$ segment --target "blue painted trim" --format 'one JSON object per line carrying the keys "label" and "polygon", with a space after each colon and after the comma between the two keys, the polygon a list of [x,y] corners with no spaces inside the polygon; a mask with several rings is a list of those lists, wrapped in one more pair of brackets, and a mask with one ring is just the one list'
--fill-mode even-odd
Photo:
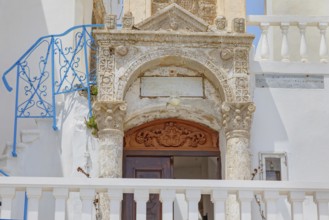
{"label": "blue painted trim", "polygon": [[1,169],[0,168],[0,173],[5,176],[8,177],[9,177],[9,175]]}
{"label": "blue painted trim", "polygon": [[28,208],[28,201],[27,192],[25,192],[24,203],[24,213],[23,220],[27,220]]}

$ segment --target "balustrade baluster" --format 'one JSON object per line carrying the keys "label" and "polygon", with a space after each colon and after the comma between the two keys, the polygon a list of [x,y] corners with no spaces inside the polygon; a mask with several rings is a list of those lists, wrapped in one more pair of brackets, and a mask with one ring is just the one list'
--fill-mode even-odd
{"label": "balustrade baluster", "polygon": [[300,23],[299,22],[298,27],[300,31],[300,54],[301,62],[305,63],[308,62],[308,49],[307,45],[306,36],[305,37],[307,23]]}
{"label": "balustrade baluster", "polygon": [[160,200],[162,204],[162,219],[168,220],[172,220],[173,218],[173,202],[175,198],[176,194],[175,190],[161,190],[160,195]]}
{"label": "balustrade baluster", "polygon": [[199,215],[198,204],[201,198],[201,191],[199,190],[186,190],[185,196],[188,203],[188,219],[191,220],[197,220],[199,219]]}
{"label": "balustrade baluster", "polygon": [[265,191],[263,195],[264,200],[266,203],[266,220],[276,220],[277,218],[277,201],[279,198],[279,193],[275,191]]}
{"label": "balustrade baluster", "polygon": [[320,62],[323,63],[328,63],[328,51],[326,39],[326,30],[328,26],[328,23],[319,23],[318,28],[319,28],[321,37],[320,42],[320,50],[319,48]]}
{"label": "balustrade baluster", "polygon": [[315,195],[314,200],[317,204],[318,220],[329,220],[329,205],[328,207],[329,199],[329,193],[327,192],[316,192]]}
{"label": "balustrade baluster", "polygon": [[290,24],[288,23],[281,23],[280,29],[281,27],[282,36],[281,53],[281,57],[282,57],[281,61],[285,62],[289,62],[290,55],[289,54],[289,47],[288,36],[288,31]]}
{"label": "balustrade baluster", "polygon": [[92,220],[93,214],[92,216],[93,202],[95,198],[95,189],[80,189],[80,197],[82,201],[82,212],[81,219],[84,220]]}
{"label": "balustrade baluster", "polygon": [[254,198],[254,195],[252,191],[239,191],[238,195],[238,199],[240,203],[240,215],[241,215],[240,219],[243,220],[250,220],[252,219],[251,210],[251,202]]}
{"label": "balustrade baluster", "polygon": [[268,60],[270,57],[270,52],[268,38],[268,33],[269,23],[260,23],[260,27],[262,31],[261,36],[261,43],[260,56],[262,60]]}
{"label": "balustrade baluster", "polygon": [[12,217],[12,211],[11,213],[12,205],[12,201],[14,197],[16,192],[15,193],[15,188],[0,188],[1,204],[1,216],[0,214],[1,219],[11,219]]}
{"label": "balustrade baluster", "polygon": [[290,192],[289,197],[289,201],[291,204],[291,206],[292,220],[302,220],[304,219],[303,210],[303,204],[305,197],[305,193],[303,192]]}
{"label": "balustrade baluster", "polygon": [[55,188],[53,192],[53,194],[55,198],[55,220],[63,220],[65,219],[66,205],[66,201],[68,197],[68,189],[66,188]]}
{"label": "balustrade baluster", "polygon": [[42,189],[40,188],[27,188],[27,195],[29,203],[28,204],[28,220],[38,220],[38,218],[39,200],[42,194]]}
{"label": "balustrade baluster", "polygon": [[228,194],[226,191],[214,190],[211,195],[211,200],[214,204],[214,219],[217,220],[224,220],[226,219],[225,210],[225,206],[226,200],[228,196]]}
{"label": "balustrade baluster", "polygon": [[121,218],[121,202],[123,198],[123,192],[121,189],[117,189],[113,190],[109,189],[108,192],[109,199],[110,203],[110,219],[113,220],[120,220]]}
{"label": "balustrade baluster", "polygon": [[149,191],[146,189],[139,189],[134,191],[134,199],[136,203],[136,220],[146,220],[146,204],[149,199]]}

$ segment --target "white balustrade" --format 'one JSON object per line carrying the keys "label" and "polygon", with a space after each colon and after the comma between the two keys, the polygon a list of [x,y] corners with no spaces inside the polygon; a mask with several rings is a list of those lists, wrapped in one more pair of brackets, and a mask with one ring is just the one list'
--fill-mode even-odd
{"label": "white balustrade", "polygon": [[[273,55],[275,51],[270,51],[270,45],[272,41],[274,45],[281,39],[273,39],[277,36],[274,34],[269,35],[269,30],[275,30],[276,27],[280,27],[282,35],[281,40],[281,51],[277,51],[281,56],[281,61],[286,62],[291,61],[291,44],[288,40],[288,30],[290,30],[290,27],[297,27],[299,30],[300,39],[299,48],[295,48],[295,50],[299,49],[300,61],[304,63],[309,62],[309,58],[308,55],[309,49],[318,50],[319,58],[320,63],[329,63],[328,48],[326,32],[329,22],[329,16],[310,17],[300,16],[293,16],[285,15],[287,16],[275,15],[251,15],[247,17],[247,25],[252,26],[259,26],[262,31],[260,40],[257,47],[258,47],[256,57],[260,57],[260,60],[269,60]],[[315,47],[312,45],[311,49],[307,43],[306,36],[306,31],[308,27],[318,27],[319,31],[317,36],[313,33],[312,34],[313,39],[311,41],[319,42],[317,37],[320,36],[319,47]],[[294,54],[298,54],[297,50]],[[275,45],[273,50],[276,50]],[[271,39],[271,42],[268,41]]]}
{"label": "white balustrade", "polygon": [[110,219],[113,220],[121,220],[121,202],[123,198],[123,191],[120,189],[115,189],[115,190],[110,188],[109,190],[108,188],[108,195],[110,203]]}
{"label": "white balustrade", "polygon": [[84,188],[80,190],[80,197],[82,201],[82,212],[81,219],[84,220],[92,220],[93,218],[92,212],[93,206],[93,202],[95,198],[95,189],[85,188]]}
{"label": "white balustrade", "polygon": [[291,206],[292,220],[301,220],[305,219],[302,217],[304,216],[303,211],[303,203],[305,199],[305,193],[303,192],[290,192],[289,195],[289,201],[291,204]]}
{"label": "white balustrade", "polygon": [[146,189],[136,189],[134,192],[134,199],[136,203],[136,220],[146,220],[146,204],[149,199],[149,191]]}
{"label": "white balustrade", "polygon": [[240,203],[240,208],[241,218],[239,219],[244,220],[252,220],[251,205],[252,200],[254,199],[254,193],[251,191],[239,191],[238,195],[238,199]]}
{"label": "white balustrade", "polygon": [[306,31],[307,23],[303,22],[302,23],[298,23],[298,27],[300,31],[300,54],[301,62],[306,63],[308,62],[308,50],[306,37],[305,35]]}
{"label": "white balustrade", "polygon": [[173,219],[173,202],[176,196],[176,194],[175,190],[171,190],[163,189],[160,193],[160,200],[162,204],[162,219],[171,220]]}
{"label": "white balustrade", "polygon": [[329,62],[328,61],[328,51],[326,39],[326,30],[328,26],[328,23],[319,23],[319,28],[321,37],[320,40],[320,47],[319,52],[320,58],[320,62],[325,63]]}
{"label": "white balustrade", "polygon": [[55,200],[55,220],[61,220],[65,219],[66,212],[66,201],[68,197],[68,189],[66,188],[54,188],[53,193]]}
{"label": "white balustrade", "polygon": [[[260,212],[253,212],[251,205],[254,200],[254,195],[263,194],[262,206],[265,206],[265,214],[267,220],[275,220],[280,214],[280,210],[277,205],[287,205],[283,200],[287,198],[291,205],[291,219],[294,220],[306,220],[306,216],[310,216],[309,210],[315,205],[318,209],[311,213],[311,216],[318,216],[318,220],[329,220],[329,183],[303,183],[284,181],[254,181],[220,180],[206,180],[132,179],[108,179],[104,178],[96,179],[89,179],[85,181],[75,178],[57,178],[7,177],[0,180],[0,192],[2,205],[1,210],[1,218],[6,219],[11,218],[15,208],[11,204],[13,199],[18,191],[26,191],[28,196],[28,220],[35,220],[40,219],[39,206],[39,200],[43,192],[52,192],[55,202],[49,200],[49,205],[54,203],[54,213],[49,213],[49,215],[53,215],[55,220],[64,219],[69,215],[70,209],[66,210],[66,203],[69,193],[80,192],[82,206],[81,215],[81,219],[86,220],[95,219],[95,209],[93,206],[93,202],[97,193],[107,194],[109,199],[110,219],[117,220],[121,220],[121,203],[124,193],[133,193],[136,204],[136,220],[146,220],[147,214],[147,208],[146,204],[149,199],[149,194],[158,194],[162,205],[162,219],[171,220],[174,214],[173,205],[173,201],[177,195],[184,194],[188,205],[188,211],[186,215],[189,220],[197,220],[200,215],[198,205],[202,195],[209,195],[214,206],[214,220],[225,220],[226,216],[226,207],[229,196],[234,196],[238,198],[240,209],[240,220],[249,220],[259,218]],[[306,197],[313,196],[314,202],[310,207],[307,206],[309,202],[304,202]],[[290,208],[289,204],[286,208]]]}
{"label": "white balustrade", "polygon": [[212,194],[211,195],[211,200],[214,204],[214,220],[224,220],[226,219],[225,210],[226,198],[227,200],[228,195],[227,191],[221,190],[213,190]]}
{"label": "white balustrade", "polygon": [[276,220],[277,218],[277,202],[279,198],[279,193],[276,191],[265,191],[263,194],[264,201],[266,202],[266,219],[269,220]]}
{"label": "white balustrade", "polygon": [[29,220],[38,220],[39,210],[39,200],[42,194],[42,188],[38,187],[35,187],[31,188],[27,188],[26,190],[29,203],[28,204],[28,216],[27,216]]}
{"label": "white balustrade", "polygon": [[283,62],[287,62],[291,61],[289,59],[290,57],[289,52],[288,35],[289,23],[281,23],[280,28],[281,28],[282,36],[281,53],[282,60]]}
{"label": "white balustrade", "polygon": [[317,204],[318,216],[318,220],[329,220],[329,204],[328,206],[329,200],[329,192],[316,192],[315,195],[314,199]]}
{"label": "white balustrade", "polygon": [[1,216],[0,214],[1,219],[11,219],[12,217],[12,211],[11,213],[12,207],[12,201],[15,195],[15,188],[11,187],[8,187],[4,188],[0,188],[0,193],[2,205],[1,203]]}

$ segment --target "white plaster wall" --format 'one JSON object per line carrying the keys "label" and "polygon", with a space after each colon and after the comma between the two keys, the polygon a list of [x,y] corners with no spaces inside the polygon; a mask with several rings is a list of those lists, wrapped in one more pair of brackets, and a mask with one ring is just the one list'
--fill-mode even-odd
{"label": "white plaster wall", "polygon": [[[4,0],[0,0],[0,63],[0,74],[4,73],[10,66],[14,64],[25,51],[40,37],[51,34],[58,34],[77,24],[90,23],[91,19],[92,0],[36,0],[22,1],[16,0],[10,1]],[[12,142],[14,113],[15,91],[9,93],[4,87],[3,83],[0,83],[0,100],[7,104],[1,106],[1,112],[0,117],[2,121],[7,122],[0,125],[0,152],[2,152],[7,141]],[[30,120],[19,120],[19,127],[18,132],[22,129],[35,128],[35,123]],[[15,70],[8,75],[9,83],[15,88],[15,81],[16,77]],[[70,45],[72,38],[65,39]],[[58,100],[62,99],[58,96]]]}

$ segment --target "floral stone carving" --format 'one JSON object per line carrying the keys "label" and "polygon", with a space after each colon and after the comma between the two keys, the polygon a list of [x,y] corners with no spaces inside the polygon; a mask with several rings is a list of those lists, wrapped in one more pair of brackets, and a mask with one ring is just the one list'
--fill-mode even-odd
{"label": "floral stone carving", "polygon": [[129,150],[141,149],[148,150],[153,150],[157,149],[166,150],[173,150],[177,148],[181,150],[203,150],[218,151],[218,133],[210,129],[200,125],[185,121],[176,119],[166,119],[164,120],[159,120],[151,122],[130,130],[126,133],[125,138],[125,148]]}

